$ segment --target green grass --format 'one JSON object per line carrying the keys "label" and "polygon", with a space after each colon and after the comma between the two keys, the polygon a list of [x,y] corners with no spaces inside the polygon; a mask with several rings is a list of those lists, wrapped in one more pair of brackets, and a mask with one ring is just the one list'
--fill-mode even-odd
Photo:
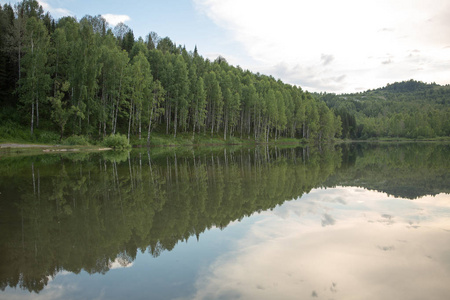
{"label": "green grass", "polygon": [[59,141],[59,135],[52,131],[37,129],[34,130],[33,136],[31,135],[30,128],[16,125],[15,123],[7,123],[0,126],[0,143],[16,143],[39,144],[57,144]]}

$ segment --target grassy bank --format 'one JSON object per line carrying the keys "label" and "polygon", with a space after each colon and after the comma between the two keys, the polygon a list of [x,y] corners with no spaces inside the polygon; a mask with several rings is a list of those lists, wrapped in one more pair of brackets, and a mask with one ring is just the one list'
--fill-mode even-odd
{"label": "grassy bank", "polygon": [[[59,134],[52,131],[36,129],[33,135],[30,134],[29,128],[13,125],[15,124],[0,125],[0,144],[21,144],[19,145],[12,145],[9,150],[3,146],[0,150],[3,153],[7,151],[12,152],[24,152],[28,153],[41,152],[45,149],[50,148],[54,151],[59,148],[62,151],[71,149],[73,151],[98,149],[100,147],[108,147],[115,148],[115,143],[122,145],[128,143],[126,136],[118,134],[113,138],[107,137],[102,140],[94,139],[87,136],[77,135],[68,136],[61,140]],[[178,134],[176,138],[172,134],[168,135],[159,133],[152,133],[150,141],[150,147],[166,147],[189,146],[214,146],[237,145],[252,145],[267,144],[264,140],[259,140],[255,141],[253,137],[245,138],[232,137],[225,140],[222,135],[201,134],[183,133]],[[270,140],[268,144],[282,145],[295,145],[306,144],[305,140],[290,138],[283,138],[275,140]],[[132,136],[129,144],[133,147],[147,147],[147,140],[144,136],[140,139],[136,136]]]}
{"label": "grassy bank", "polygon": [[[11,124],[0,125],[0,144],[26,144],[22,147],[16,145],[10,149],[3,147],[0,149],[0,153],[36,153],[51,149],[50,151],[91,151],[98,150],[104,147],[113,148],[126,148],[128,144],[126,136],[118,134],[113,137],[107,137],[102,140],[95,139],[84,136],[73,135],[60,140],[60,135],[52,131],[36,129],[31,137],[29,129]],[[168,135],[156,132],[151,134],[150,147],[207,146],[248,145],[264,145],[268,143],[263,140],[256,140],[256,142],[253,137],[247,138],[232,137],[225,140],[222,135],[201,134],[183,133],[178,134],[176,138],[172,134]],[[393,142],[397,143],[404,142],[450,142],[450,137],[427,138],[417,139],[382,137],[363,140],[346,140],[336,139],[335,142],[342,142],[346,143],[357,142]],[[268,144],[273,145],[305,145],[309,144],[303,139],[285,138],[274,140],[270,140]],[[130,140],[130,146],[135,147],[147,147],[147,140],[145,135],[140,139],[136,136],[132,136]]]}

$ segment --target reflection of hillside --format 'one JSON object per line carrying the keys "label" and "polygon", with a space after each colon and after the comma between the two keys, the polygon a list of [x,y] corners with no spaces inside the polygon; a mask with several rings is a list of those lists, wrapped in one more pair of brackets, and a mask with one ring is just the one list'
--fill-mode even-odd
{"label": "reflection of hillside", "polygon": [[38,292],[48,283],[49,277],[63,270],[78,273],[83,269],[90,273],[105,273],[111,268],[130,265],[135,258],[138,250],[147,251],[156,257],[163,251],[173,249],[178,242],[187,240],[191,235],[199,238],[201,233],[212,227],[224,228],[231,222],[260,211],[270,209],[284,202],[298,197],[319,185],[336,169],[340,162],[340,152],[333,150],[320,152],[312,152],[302,149],[262,149],[197,153],[192,152],[165,156],[157,155],[154,160],[151,153],[144,152],[103,157],[97,154],[86,156],[43,156],[17,160],[4,160],[0,166],[4,180],[0,184],[1,195],[0,216],[3,222],[0,244],[1,287],[12,286]]}
{"label": "reflection of hillside", "polygon": [[380,145],[356,144],[342,146],[342,165],[335,174],[326,180],[325,185],[330,186],[340,185],[349,186],[358,186],[383,192],[398,197],[413,199],[427,195],[435,195],[439,193],[450,193],[450,180],[449,176],[450,164],[450,144],[435,144],[413,143],[398,145],[390,144]]}

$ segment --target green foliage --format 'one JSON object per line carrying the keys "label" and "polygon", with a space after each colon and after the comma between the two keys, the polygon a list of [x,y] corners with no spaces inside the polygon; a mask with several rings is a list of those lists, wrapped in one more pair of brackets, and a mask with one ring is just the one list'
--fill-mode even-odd
{"label": "green foliage", "polygon": [[25,129],[12,122],[5,122],[4,124],[0,126],[0,140],[5,142],[10,141],[28,141],[30,138],[30,134],[28,129],[29,128]]}
{"label": "green foliage", "polygon": [[[23,14],[17,14],[7,5],[1,10],[0,33],[0,63],[1,107],[16,112],[6,114],[2,112],[0,116],[31,129],[31,136],[35,129],[54,130],[56,125],[60,135],[84,135],[100,141],[106,136],[119,133],[127,135],[128,140],[140,145],[149,145],[153,134],[163,134],[176,136],[209,134],[213,139],[220,135],[224,140],[247,139],[262,142],[275,141],[281,138],[305,139],[310,143],[324,143],[338,137],[346,139],[392,137],[417,139],[450,136],[450,87],[413,81],[390,84],[383,88],[362,93],[341,95],[327,94],[311,94],[274,78],[230,65],[223,56],[211,61],[200,56],[196,48],[192,52],[174,43],[169,37],[161,38],[152,31],[145,40],[135,37],[132,29],[122,23],[111,29],[101,16],[86,16],[79,21],[71,17],[64,17],[53,23],[36,1],[22,1],[18,7],[28,7]],[[17,87],[17,94],[11,93]],[[157,143],[158,137],[152,143]]]}
{"label": "green foliage", "polygon": [[102,143],[105,147],[109,147],[115,149],[126,149],[131,147],[126,136],[121,134],[117,134],[113,135],[110,135],[104,138],[103,142]]}
{"label": "green foliage", "polygon": [[[33,2],[36,7],[27,19],[17,19],[17,30],[22,31],[15,42],[23,48],[23,59],[19,67],[20,83],[14,78],[12,86],[20,85],[19,93],[22,107],[13,102],[7,107],[20,112],[7,117],[25,125],[31,118],[16,118],[31,112],[32,131],[39,126],[54,130],[49,121],[57,125],[62,140],[64,134],[75,135],[85,135],[95,139],[101,139],[109,134],[124,133],[136,144],[143,145],[142,131],[147,131],[147,146],[153,133],[163,133],[183,136],[192,133],[192,137],[209,132],[211,136],[222,135],[224,140],[252,137],[256,141],[270,141],[281,137],[306,138],[319,142],[330,139],[333,130],[323,134],[318,133],[333,124],[339,127],[338,119],[320,118],[316,112],[318,103],[311,96],[300,89],[277,81],[272,77],[252,73],[230,65],[222,57],[212,62],[201,57],[196,48],[192,53],[172,42],[168,37],[161,39],[154,32],[149,34],[145,43],[140,37],[135,41],[133,31],[122,23],[112,30],[101,16],[85,16],[79,22],[71,17],[63,17],[53,26],[49,15],[43,16],[37,2]],[[6,62],[13,58],[1,56],[0,62]],[[13,75],[15,70],[4,69]],[[39,124],[39,118],[46,121]],[[10,52],[0,51],[2,55]]]}
{"label": "green foliage", "polygon": [[59,138],[58,134],[52,131],[37,129],[35,131],[34,141],[37,143],[50,144],[57,144],[60,139]]}
{"label": "green foliage", "polygon": [[57,144],[59,140],[59,135],[53,131],[46,130],[40,129],[36,129],[33,136],[30,135],[30,132],[28,127],[21,126],[16,123],[10,122],[12,121],[8,121],[0,125],[0,142],[26,143],[54,144]]}
{"label": "green foliage", "polygon": [[89,141],[87,140],[85,136],[75,135],[73,135],[63,140],[62,143],[64,145],[90,145]]}
{"label": "green foliage", "polygon": [[342,120],[342,138],[360,138],[364,139],[371,138],[389,137],[417,139],[427,139],[437,137],[450,136],[450,109],[449,105],[450,93],[450,86],[441,86],[434,83],[430,84],[412,80],[403,82],[388,84],[386,87],[361,93],[340,95],[330,94],[324,94],[316,95],[327,103]]}
{"label": "green foliage", "polygon": [[77,109],[73,105],[70,107],[64,107],[64,104],[68,104],[62,102],[64,95],[64,93],[68,91],[69,85],[68,81],[64,83],[60,89],[56,81],[55,84],[55,91],[56,97],[48,97],[48,99],[51,104],[53,109],[51,115],[53,120],[60,128],[60,140],[62,140],[65,126],[67,122],[71,116],[77,114]]}

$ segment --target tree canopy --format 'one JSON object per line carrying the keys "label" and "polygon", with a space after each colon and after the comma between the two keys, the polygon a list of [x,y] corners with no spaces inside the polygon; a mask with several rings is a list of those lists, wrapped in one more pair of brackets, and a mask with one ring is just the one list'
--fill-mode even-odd
{"label": "tree canopy", "polygon": [[226,140],[233,137],[249,138],[261,141],[283,137],[304,138],[317,143],[334,138],[340,131],[340,123],[328,107],[300,88],[282,82],[270,76],[253,73],[231,65],[221,56],[212,61],[199,55],[198,50],[188,51],[184,46],[178,45],[168,37],[161,38],[152,30],[144,39],[135,37],[132,29],[123,23],[111,28],[102,16],[85,16],[79,21],[72,17],[64,17],[56,21],[34,0],[24,0],[12,7],[6,3],[0,10],[1,28],[0,38],[1,92],[2,122],[15,121],[23,126],[30,125],[32,136],[35,128],[45,128],[66,135],[84,135],[94,139],[100,139],[111,134],[124,133],[129,137],[142,138],[142,125],[146,125],[149,140],[152,132],[157,131],[175,136],[179,133],[206,134],[221,136]]}
{"label": "tree canopy", "polygon": [[347,138],[392,137],[421,138],[428,138],[450,136],[450,85],[443,86],[433,83],[429,84],[413,80],[389,84],[385,87],[360,93],[339,95],[333,94],[317,94],[342,120],[342,137]]}

